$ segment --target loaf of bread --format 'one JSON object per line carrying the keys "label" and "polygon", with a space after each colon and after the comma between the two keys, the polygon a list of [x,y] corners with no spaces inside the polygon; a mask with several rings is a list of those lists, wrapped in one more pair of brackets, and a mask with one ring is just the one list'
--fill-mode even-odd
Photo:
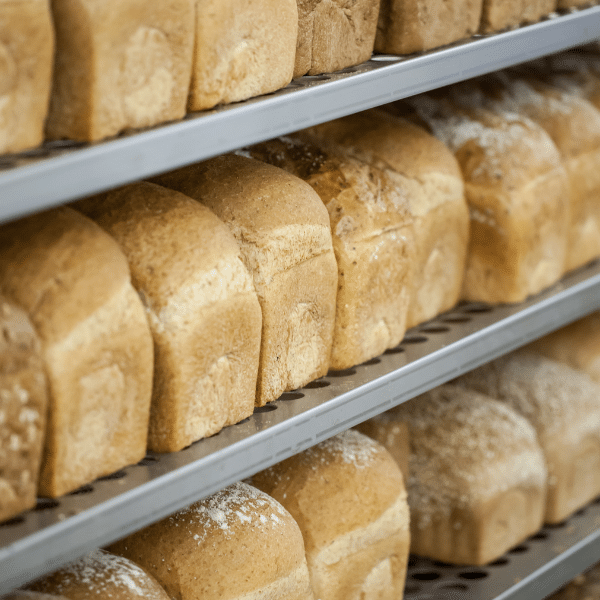
{"label": "loaf of bread", "polygon": [[586,317],[574,322],[535,341],[528,346],[531,350],[548,358],[567,365],[576,370],[583,371],[595,381],[600,384],[600,312],[596,312]]}
{"label": "loaf of bread", "polygon": [[54,37],[49,0],[0,0],[0,153],[16,152],[42,144],[44,137],[44,124],[47,113],[51,87],[54,44]]}
{"label": "loaf of bread", "polygon": [[40,495],[59,496],[97,478],[139,461],[145,455],[151,394],[153,354],[152,339],[142,304],[131,284],[127,260],[115,241],[93,222],[70,208],[62,207],[6,224],[0,230],[0,290],[7,298],[23,307],[40,337],[50,393],[45,447],[40,479]]}
{"label": "loaf of bread", "polygon": [[169,597],[179,600],[250,600],[258,599],[281,600],[313,600],[301,533],[297,524],[289,513],[277,501],[246,483],[237,483],[189,507],[114,544],[110,550],[130,558],[150,572],[166,590]]}
{"label": "loaf of bread", "polygon": [[46,129],[47,136],[52,139],[68,138],[92,141],[114,135],[127,128],[144,127],[184,117],[190,82],[194,36],[194,0],[168,0],[161,2],[149,2],[145,0],[51,0],[56,31],[56,52],[53,87]]}
{"label": "loaf of bread", "polygon": [[40,342],[24,311],[0,296],[0,522],[34,506],[36,502],[38,478],[40,468],[46,421],[47,399],[46,380]]}
{"label": "loaf of bread", "polygon": [[542,17],[551,13],[556,9],[557,0],[483,0],[483,7],[480,31],[487,33],[515,27],[523,23],[534,23],[540,20]]}
{"label": "loaf of bread", "polygon": [[509,407],[486,396],[446,384],[395,408],[389,418],[408,423],[410,434],[410,473],[407,486],[411,518],[411,549],[413,553],[449,563],[481,565],[491,562],[538,530],[542,526],[544,516],[547,470],[534,428],[521,416]]}
{"label": "loaf of bread", "polygon": [[376,52],[395,54],[407,54],[427,50],[448,44],[470,36],[478,31],[480,22],[482,7],[482,0],[381,0],[381,5],[375,47]]}
{"label": "loaf of bread", "polygon": [[[407,101],[424,124],[455,153],[463,172],[466,196],[470,211],[471,230],[462,295],[465,300],[492,302],[519,302],[556,282],[564,273],[567,244],[569,197],[568,179],[558,150],[547,133],[530,119],[499,110],[465,109],[452,103],[447,97],[416,96]],[[405,103],[391,105],[391,109],[406,114]]]}
{"label": "loaf of bread", "polygon": [[66,598],[70,600],[88,600],[92,598],[113,598],[117,600],[169,600],[169,596],[153,577],[133,562],[127,559],[102,550],[97,550],[28,585],[30,597],[17,597],[13,600],[48,600],[33,593],[46,594],[51,598]]}
{"label": "loaf of bread", "polygon": [[253,483],[281,502],[298,522],[303,535],[311,581],[316,598],[323,600],[359,600],[366,599],[395,600],[402,597],[409,552],[409,515],[402,475],[390,454],[379,444],[356,431],[350,430],[321,443],[254,476]]}
{"label": "loaf of bread", "polygon": [[239,101],[285,87],[291,80],[293,75],[298,27],[298,12],[296,0],[271,0],[223,2],[219,0],[196,0],[196,39],[188,109],[193,111],[211,108],[218,104]]}
{"label": "loaf of bread", "polygon": [[128,259],[134,285],[144,303],[155,345],[154,383],[148,442],[149,449],[159,452],[177,451],[199,439],[216,433],[224,426],[241,421],[253,413],[260,351],[261,310],[251,276],[242,262],[239,248],[230,230],[208,209],[187,196],[151,183],[137,183],[77,203],[76,207],[94,220],[116,239]]}
{"label": "loaf of bread", "polygon": [[450,150],[423,128],[379,110],[372,110],[329,122],[311,129],[312,133],[326,140],[335,140],[351,155],[379,169],[383,170],[406,198],[413,216],[416,253],[410,294],[407,327],[413,327],[453,307],[459,299],[464,275],[469,233],[469,215],[460,166]]}
{"label": "loaf of bread", "polygon": [[350,3],[346,0],[297,0],[299,22],[294,71],[294,78],[307,74],[313,75],[335,71],[370,60],[375,40],[380,0],[354,0]]}
{"label": "loaf of bread", "polygon": [[410,191],[407,186],[395,182],[382,171],[342,155],[339,149],[318,142],[305,135],[294,134],[251,147],[247,151],[251,156],[282,168],[306,181],[319,194],[329,213],[334,250],[338,268],[338,284],[336,314],[330,368],[336,370],[346,369],[366,361],[399,344],[405,333],[410,291],[414,274],[415,245],[408,198]]}
{"label": "loaf of bread", "polygon": [[296,389],[328,372],[334,327],[337,281],[337,266],[333,250],[328,212],[319,197],[308,184],[280,169],[243,156],[226,155],[158,177],[156,181],[192,197],[208,207],[229,226],[240,246],[243,260],[251,273],[261,306],[263,320],[261,350],[256,402],[259,406],[276,399],[285,391]]}
{"label": "loaf of bread", "polygon": [[594,600],[600,597],[600,566],[596,565],[595,567],[579,575],[563,588],[553,595],[548,597],[548,600]]}
{"label": "loaf of bread", "polygon": [[538,439],[545,456],[549,474],[545,522],[558,523],[598,496],[600,492],[600,386],[584,374],[576,371],[567,366],[529,352],[519,352],[498,359],[457,379],[458,383],[498,399],[527,418],[536,430]]}
{"label": "loaf of bread", "polygon": [[464,106],[473,106],[479,103],[483,92],[485,103],[493,108],[525,115],[542,127],[550,136],[561,153],[563,163],[569,177],[570,189],[570,225],[566,269],[571,270],[581,266],[600,255],[600,171],[597,167],[600,156],[600,111],[585,99],[544,82],[542,77],[526,77],[498,73],[478,80],[477,84],[469,83],[452,87],[453,99]]}

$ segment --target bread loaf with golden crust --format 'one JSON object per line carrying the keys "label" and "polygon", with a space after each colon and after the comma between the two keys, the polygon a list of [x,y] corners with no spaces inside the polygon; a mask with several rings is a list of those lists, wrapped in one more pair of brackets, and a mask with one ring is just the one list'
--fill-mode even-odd
{"label": "bread loaf with golden crust", "polygon": [[316,193],[308,184],[283,170],[253,159],[236,155],[225,155],[158,177],[157,182],[188,195],[204,204],[229,226],[240,246],[243,261],[251,273],[261,306],[263,321],[261,352],[256,401],[259,406],[276,399],[285,391],[296,389],[326,374],[329,367],[335,316],[335,302],[337,286],[337,270],[327,210]]}
{"label": "bread loaf with golden crust", "polygon": [[177,451],[199,439],[217,433],[223,427],[243,420],[253,413],[260,351],[261,310],[251,277],[241,259],[239,247],[229,229],[207,208],[181,193],[144,181],[77,202],[75,206],[99,224],[119,243],[129,262],[133,284],[144,304],[155,343],[154,384],[148,443],[150,449],[159,452]]}
{"label": "bread loaf with golden crust", "polygon": [[46,421],[47,401],[47,384],[39,339],[24,311],[0,295],[0,522],[36,505],[38,477],[41,463]]}
{"label": "bread loaf with golden crust", "polygon": [[154,576],[173,600],[258,600],[266,598],[270,600],[313,600],[301,533],[295,520],[277,501],[246,483],[237,483],[195,504],[112,545],[110,550],[129,558],[142,566]]}
{"label": "bread loaf with golden crust", "polygon": [[545,519],[546,523],[558,523],[598,496],[600,492],[600,386],[584,374],[576,371],[567,366],[526,351],[521,351],[498,359],[463,376],[456,381],[461,385],[479,391],[500,400],[528,419],[536,430],[539,443],[544,452],[549,474]]}
{"label": "bread loaf with golden crust", "polygon": [[402,475],[390,454],[379,444],[356,431],[350,430],[321,443],[254,476],[252,482],[283,504],[299,524],[304,540],[312,585],[316,598],[323,600],[361,600],[365,598],[392,600],[402,597],[409,551],[409,515]]}
{"label": "bread loaf with golden crust", "polygon": [[184,117],[190,81],[194,40],[194,0],[168,0],[161,2],[148,2],[144,0],[51,0],[56,32],[56,52],[53,87],[45,135],[51,139],[68,138],[91,141],[114,135],[127,128],[145,127]]}
{"label": "bread loaf with golden crust", "polygon": [[512,28],[524,23],[534,23],[540,20],[542,17],[551,13],[556,9],[557,0],[483,0],[483,5],[481,25],[480,30],[485,33],[502,30],[508,28]]}
{"label": "bread loaf with golden crust", "polygon": [[152,339],[142,304],[131,283],[127,260],[116,242],[94,222],[68,207],[62,207],[3,225],[0,234],[0,289],[5,296],[25,309],[40,338],[50,392],[48,420],[39,494],[47,496],[59,496],[95,479],[138,461],[145,456],[152,383],[153,353]]}
{"label": "bread loaf with golden crust", "polygon": [[293,134],[251,147],[246,150],[251,156],[282,168],[306,181],[319,195],[329,214],[334,250],[338,268],[338,283],[335,325],[330,367],[335,370],[347,369],[381,354],[387,349],[398,345],[404,336],[411,284],[414,273],[414,247],[413,224],[407,196],[409,191],[401,187],[382,171],[343,155],[341,150],[302,134]]}

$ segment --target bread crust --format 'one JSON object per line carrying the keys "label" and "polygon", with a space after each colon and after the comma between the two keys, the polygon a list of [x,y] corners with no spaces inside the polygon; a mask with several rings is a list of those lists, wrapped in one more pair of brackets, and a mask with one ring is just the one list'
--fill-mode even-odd
{"label": "bread crust", "polygon": [[152,380],[152,340],[142,305],[131,285],[127,261],[115,241],[90,220],[70,208],[62,207],[3,225],[0,240],[0,285],[4,294],[25,309],[40,338],[49,386],[49,414],[39,490],[41,495],[59,496],[92,480],[139,461],[145,455]]}
{"label": "bread crust", "polygon": [[155,360],[153,394],[148,443],[150,449],[159,452],[178,451],[199,439],[217,433],[223,427],[243,420],[253,413],[260,350],[261,310],[251,277],[242,262],[238,245],[230,231],[210,210],[187,196],[151,183],[141,182],[78,202],[76,207],[98,223],[119,243],[129,262],[133,283],[144,304],[155,343]]}
{"label": "bread crust", "polygon": [[37,485],[45,433],[47,402],[47,384],[39,339],[24,311],[0,294],[0,523],[36,505]]}
{"label": "bread crust", "polygon": [[168,0],[159,3],[142,0],[51,0],[56,32],[56,51],[53,88],[45,134],[51,139],[67,138],[92,141],[114,135],[127,128],[146,127],[185,116],[191,73],[194,32],[194,0]]}

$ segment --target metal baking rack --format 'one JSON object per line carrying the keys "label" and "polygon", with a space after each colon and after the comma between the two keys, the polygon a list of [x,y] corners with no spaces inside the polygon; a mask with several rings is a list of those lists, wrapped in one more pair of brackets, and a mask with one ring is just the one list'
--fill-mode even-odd
{"label": "metal baking rack", "polygon": [[366,63],[331,74],[301,77],[282,90],[244,102],[200,113],[192,113],[181,121],[127,134],[99,143],[52,142],[18,155],[0,156],[0,222],[4,221],[198,161],[244,146],[330,120],[556,52],[600,38],[600,6],[550,15],[545,21],[501,33],[474,37],[438,50],[407,56],[376,56]]}
{"label": "metal baking rack", "polygon": [[[519,305],[493,307],[481,304],[463,304],[431,321],[409,331],[401,344],[365,364],[345,371],[333,372],[297,391],[286,393],[276,402],[256,410],[252,417],[180,452],[169,454],[150,454],[138,464],[99,480],[57,500],[39,500],[37,508],[0,526],[0,593],[8,591],[97,547],[105,545],[228,485],[269,466],[528,342],[564,324],[600,308],[600,265],[600,260],[566,277],[551,289]],[[588,554],[576,554],[569,559],[580,571],[590,564],[588,555],[600,557],[598,543],[594,541]],[[541,598],[532,593],[528,599]]]}

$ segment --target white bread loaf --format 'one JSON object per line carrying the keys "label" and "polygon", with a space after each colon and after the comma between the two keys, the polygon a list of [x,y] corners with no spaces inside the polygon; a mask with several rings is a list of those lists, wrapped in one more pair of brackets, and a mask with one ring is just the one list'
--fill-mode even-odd
{"label": "white bread loaf", "polygon": [[182,194],[151,183],[138,183],[76,203],[76,207],[94,220],[116,239],[128,259],[134,285],[144,304],[155,343],[155,361],[153,394],[148,443],[149,449],[160,452],[176,451],[201,438],[217,433],[224,426],[239,422],[253,413],[260,350],[261,310],[251,277],[241,260],[239,247],[229,229],[207,208]]}
{"label": "white bread loaf", "polygon": [[431,49],[457,41],[470,36],[478,31],[482,7],[482,0],[381,0],[381,5],[375,47],[376,52],[395,54],[408,54]]}
{"label": "white bread loaf", "polygon": [[56,31],[56,52],[53,87],[46,129],[47,136],[52,139],[68,138],[91,141],[114,135],[127,128],[145,127],[184,117],[190,81],[194,38],[194,0],[166,0],[158,3],[145,0],[51,0]]}
{"label": "white bread loaf", "polygon": [[66,598],[70,600],[89,600],[93,598],[111,598],[115,600],[168,600],[169,596],[153,577],[133,562],[127,559],[102,550],[97,550],[28,585],[30,591],[22,592],[28,596],[19,594],[10,600],[49,600],[53,598]]}
{"label": "white bread loaf", "polygon": [[497,73],[476,81],[452,87],[451,91],[453,100],[462,106],[474,107],[482,102],[494,110],[511,111],[528,117],[542,127],[549,135],[561,153],[562,161],[569,178],[570,188],[570,225],[566,266],[567,270],[575,269],[600,256],[600,172],[597,166],[600,156],[600,111],[585,99],[543,81],[543,77],[511,75],[507,73]]}
{"label": "white bread loaf", "polygon": [[47,386],[39,339],[23,311],[0,295],[0,522],[36,505],[37,487],[45,432],[47,404]]}
{"label": "white bread loaf", "polygon": [[350,2],[346,0],[297,0],[299,23],[294,72],[294,78],[307,74],[314,75],[335,71],[358,64],[370,59],[374,46],[380,0],[354,0]]}
{"label": "white bread loaf", "polygon": [[221,0],[195,0],[196,9],[195,26],[196,30],[193,67],[188,108],[193,111],[211,108],[218,104],[235,102],[274,91],[287,85],[293,76],[298,25],[298,12],[296,0],[241,0],[225,2]]}
{"label": "white bread loaf", "polygon": [[482,565],[491,562],[537,531],[543,523],[547,473],[542,451],[537,441],[534,428],[519,414],[507,406],[488,397],[455,386],[445,385],[428,392],[393,410],[391,419],[408,423],[410,434],[410,473],[407,486],[411,518],[411,552],[448,563]]}
{"label": "white bread loaf", "polygon": [[313,600],[301,533],[292,516],[274,499],[245,483],[237,483],[189,507],[114,544],[111,550],[140,564],[156,578],[173,600],[304,600]]}
{"label": "white bread loaf", "polygon": [[[558,150],[547,133],[530,119],[498,110],[465,109],[451,103],[448,98],[428,95],[410,98],[407,102],[421,119],[455,154],[462,169],[471,219],[471,230],[462,298],[466,300],[490,302],[519,302],[556,282],[564,273],[567,245],[569,198],[568,179]],[[391,109],[405,113],[405,104],[391,105]]]}
{"label": "white bread loaf", "polygon": [[458,379],[457,383],[498,399],[527,418],[536,430],[539,443],[544,452],[549,472],[545,522],[557,524],[600,494],[600,386],[584,374],[576,371],[567,366],[528,352],[519,352],[498,359]]}
{"label": "white bread loaf", "polygon": [[280,169],[249,158],[235,155],[226,155],[158,177],[157,182],[188,195],[206,205],[229,226],[240,246],[243,259],[252,275],[262,310],[263,323],[260,362],[256,402],[259,406],[276,399],[285,391],[296,389],[327,373],[333,336],[337,282],[337,267],[333,250],[328,213],[321,200],[308,184]]}
{"label": "white bread loaf", "polygon": [[542,17],[551,13],[556,9],[557,4],[557,0],[483,0],[483,5],[481,25],[480,30],[485,33],[499,31],[508,28],[513,28],[524,23],[534,23],[540,20]]}
{"label": "white bread loaf", "polygon": [[246,151],[253,157],[282,168],[306,181],[319,194],[329,213],[334,250],[338,268],[338,285],[335,324],[330,365],[333,370],[342,370],[364,362],[399,344],[406,332],[406,319],[414,267],[415,252],[412,220],[407,199],[408,190],[396,185],[384,172],[342,155],[338,149],[328,147],[305,135],[293,134],[251,147]]}
{"label": "white bread loaf", "polygon": [[596,382],[600,384],[600,312],[596,312],[584,318],[574,322],[535,341],[528,346],[529,349],[550,359],[567,365],[576,370],[583,371]]}
{"label": "white bread loaf", "polygon": [[321,600],[395,600],[402,597],[409,553],[409,515],[402,475],[390,454],[379,444],[356,431],[350,430],[321,443],[254,476],[253,483],[281,502],[298,522],[303,535],[311,581],[315,596]]}
{"label": "white bread loaf", "polygon": [[453,307],[459,301],[464,274],[469,235],[469,215],[460,166],[450,150],[422,127],[378,110],[371,110],[340,119],[312,128],[311,132],[326,140],[335,140],[351,155],[383,171],[406,197],[413,217],[416,252],[410,294],[406,327],[411,328]]}
{"label": "white bread loaf", "polygon": [[50,393],[47,430],[39,491],[41,495],[59,496],[95,479],[138,461],[145,455],[151,394],[153,354],[152,340],[142,304],[131,284],[127,260],[115,241],[93,222],[70,208],[62,207],[3,225],[0,231],[0,289],[4,295],[25,309],[40,338]]}
{"label": "white bread loaf", "polygon": [[0,153],[16,152],[42,144],[44,137],[44,124],[47,113],[51,87],[54,44],[54,37],[49,0],[0,0]]}

